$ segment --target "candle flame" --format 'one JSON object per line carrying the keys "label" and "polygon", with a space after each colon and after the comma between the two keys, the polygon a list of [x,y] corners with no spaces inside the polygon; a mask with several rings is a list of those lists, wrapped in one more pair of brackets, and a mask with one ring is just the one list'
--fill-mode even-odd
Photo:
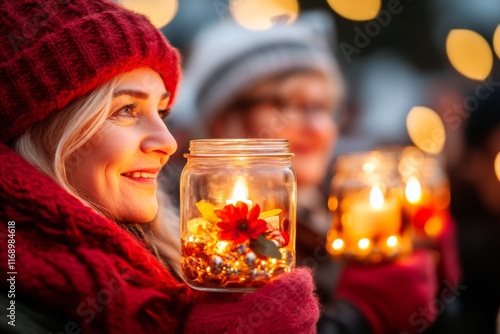
{"label": "candle flame", "polygon": [[378,185],[374,185],[371,190],[370,193],[370,204],[376,209],[381,209],[384,204],[384,197],[382,191]]}
{"label": "candle flame", "polygon": [[338,250],[342,249],[344,246],[344,241],[342,239],[338,238],[339,239],[335,239],[332,244],[333,249]]}
{"label": "candle flame", "polygon": [[365,238],[361,238],[363,239],[360,239],[358,243],[358,247],[361,249],[366,249],[370,246],[370,242],[369,239]]}
{"label": "candle flame", "polygon": [[398,238],[395,236],[390,236],[387,240],[387,245],[390,247],[394,247],[396,246],[398,242]]}
{"label": "candle flame", "polygon": [[232,198],[227,200],[226,199],[226,204],[232,204],[234,205],[239,201],[246,203],[249,206],[251,206],[253,202],[250,200],[248,200],[248,191],[245,179],[241,177],[239,177],[236,182],[233,191]]}
{"label": "candle flame", "polygon": [[405,190],[405,194],[407,199],[410,203],[416,203],[420,200],[422,193],[422,191],[420,183],[418,180],[415,176],[410,176],[407,183]]}

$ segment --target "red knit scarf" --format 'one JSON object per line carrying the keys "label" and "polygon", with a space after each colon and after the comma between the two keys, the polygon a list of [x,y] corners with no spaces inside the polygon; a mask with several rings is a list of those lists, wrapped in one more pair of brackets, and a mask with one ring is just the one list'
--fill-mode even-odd
{"label": "red knit scarf", "polygon": [[[21,157],[4,145],[0,143],[0,234],[7,234],[8,221],[15,221],[16,279],[16,293],[28,296],[46,309],[56,311],[76,321],[84,333],[177,333],[183,331],[184,322],[193,304],[194,294],[185,284],[178,283],[159,261],[154,257],[130,235],[111,221],[98,215],[67,193],[48,177],[38,171]],[[0,252],[0,270],[4,273],[9,272],[7,265],[7,243],[3,241]]]}

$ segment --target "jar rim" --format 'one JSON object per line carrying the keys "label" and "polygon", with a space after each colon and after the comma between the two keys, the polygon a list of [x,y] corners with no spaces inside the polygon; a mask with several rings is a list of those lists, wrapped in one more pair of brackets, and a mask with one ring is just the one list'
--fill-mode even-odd
{"label": "jar rim", "polygon": [[371,151],[351,152],[338,156],[336,161],[333,167],[336,172],[351,170],[358,170],[370,173],[375,172],[379,172],[383,170],[393,170],[397,171],[397,156],[394,152],[386,151],[375,150]]}
{"label": "jar rim", "polygon": [[191,140],[189,149],[190,153],[185,153],[184,157],[188,158],[193,157],[201,158],[206,157],[222,157],[237,156],[256,157],[267,156],[290,157],[294,155],[290,150],[288,139],[266,139],[244,138],[233,138],[231,139],[201,139]]}

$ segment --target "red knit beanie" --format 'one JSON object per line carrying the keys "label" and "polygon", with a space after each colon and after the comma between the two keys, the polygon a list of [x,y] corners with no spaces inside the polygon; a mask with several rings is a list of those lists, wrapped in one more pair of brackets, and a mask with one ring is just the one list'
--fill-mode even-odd
{"label": "red knit beanie", "polygon": [[178,54],[146,17],[125,9],[119,5],[106,0],[0,0],[0,142],[7,143],[23,133],[33,125],[41,121],[66,106],[75,99],[83,96],[118,75],[140,67],[149,67],[159,73],[173,102],[180,73]]}

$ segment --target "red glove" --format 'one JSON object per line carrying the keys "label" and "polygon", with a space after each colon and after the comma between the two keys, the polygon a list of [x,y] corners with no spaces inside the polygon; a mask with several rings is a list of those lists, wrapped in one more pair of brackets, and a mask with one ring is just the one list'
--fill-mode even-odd
{"label": "red glove", "polygon": [[369,322],[374,334],[405,333],[419,333],[433,322],[438,312],[434,304],[437,293],[437,280],[435,266],[431,254],[425,251],[420,251],[408,257],[391,263],[369,266],[347,266],[342,273],[335,294],[336,298],[347,300],[357,307]]}
{"label": "red glove", "polygon": [[319,317],[319,304],[314,292],[314,286],[311,273],[308,269],[299,268],[260,288],[252,294],[240,294],[210,293],[198,304],[194,307],[188,318],[186,326],[185,333],[316,333],[316,323]]}

